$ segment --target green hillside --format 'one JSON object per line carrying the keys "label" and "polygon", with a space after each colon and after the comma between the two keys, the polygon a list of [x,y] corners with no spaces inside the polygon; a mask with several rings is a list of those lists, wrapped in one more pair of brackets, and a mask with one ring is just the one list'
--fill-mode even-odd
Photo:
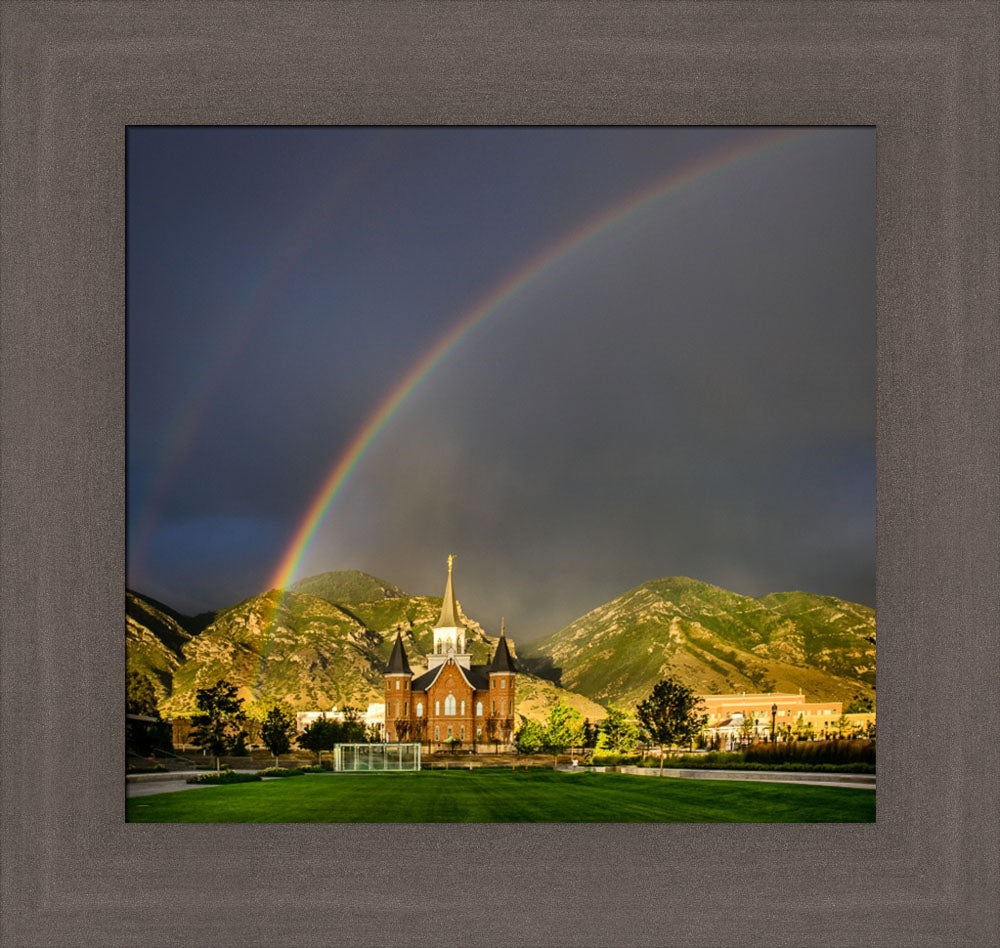
{"label": "green hillside", "polygon": [[875,680],[875,610],[839,599],[802,593],[776,593],[756,600],[684,577],[672,577],[647,582],[589,613],[533,646],[532,655],[550,659],[562,686],[598,701],[632,705],[646,696],[657,680],[670,672],[705,694],[745,691],[802,691],[813,700],[847,700],[856,694],[873,695]]}
{"label": "green hillside", "polygon": [[[187,714],[194,708],[196,691],[224,677],[238,686],[240,696],[249,701],[280,697],[297,710],[327,709],[348,704],[363,708],[384,698],[384,675],[395,636],[401,632],[413,672],[422,670],[433,641],[433,627],[441,612],[441,597],[386,596],[371,602],[333,603],[319,596],[273,590],[218,613],[213,623],[200,634],[184,642],[172,668],[172,691],[159,702],[164,716]],[[593,720],[604,716],[603,708],[583,696],[569,694],[550,682],[525,675],[519,679],[520,697],[518,712],[542,718],[561,696]],[[466,643],[475,664],[487,663],[498,641],[458,607],[467,631]]]}
{"label": "green hillside", "polygon": [[301,579],[290,586],[292,591],[319,597],[334,603],[365,603],[387,598],[407,597],[406,593],[394,585],[371,575],[357,570],[342,570],[322,573]]}
{"label": "green hillside", "polygon": [[[593,721],[603,717],[606,703],[631,706],[646,696],[660,677],[674,673],[703,694],[801,689],[811,700],[848,700],[856,696],[875,696],[875,614],[873,609],[832,597],[800,592],[773,593],[759,598],[746,597],[689,578],[673,577],[647,582],[592,611],[539,643],[521,660],[517,712],[541,720],[560,696]],[[326,709],[347,704],[363,707],[382,700],[384,672],[396,633],[401,632],[413,671],[425,669],[442,600],[438,597],[409,596],[391,584],[355,570],[314,575],[297,584],[323,593],[289,590],[282,598],[276,589],[217,613],[202,631],[205,619],[183,617],[162,604],[130,592],[127,607],[127,667],[152,677],[165,716],[191,712],[197,690],[225,677],[237,684],[244,699],[282,698],[298,710]],[[474,664],[487,663],[497,642],[459,606]]]}
{"label": "green hillside", "polygon": [[183,659],[183,647],[191,640],[191,634],[184,625],[185,618],[161,603],[126,590],[126,671],[143,674],[151,680],[158,699],[164,699],[171,691],[173,673]]}

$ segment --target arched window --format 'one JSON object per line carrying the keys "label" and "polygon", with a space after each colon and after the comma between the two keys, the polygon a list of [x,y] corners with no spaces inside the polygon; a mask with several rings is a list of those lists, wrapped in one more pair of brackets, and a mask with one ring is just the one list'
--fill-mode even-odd
{"label": "arched window", "polygon": [[418,701],[416,705],[416,717],[423,717],[423,705],[421,701]]}
{"label": "arched window", "polygon": [[476,705],[476,716],[483,716],[483,705],[482,701],[478,701]]}
{"label": "arched window", "polygon": [[504,689],[506,688],[506,679],[501,679],[501,688]]}
{"label": "arched window", "polygon": [[460,729],[460,739],[464,741],[465,735],[465,729],[463,724]]}
{"label": "arched window", "polygon": [[456,700],[453,694],[449,694],[445,700],[445,715],[455,715],[456,711]]}
{"label": "arched window", "polygon": [[462,716],[465,716],[466,708],[466,704],[464,699],[461,701],[461,705],[460,712]]}
{"label": "arched window", "polygon": [[435,725],[435,741],[439,741],[439,727]]}
{"label": "arched window", "polygon": [[450,738],[453,736],[452,733],[452,727],[450,724],[447,728],[447,737]]}
{"label": "arched window", "polygon": [[435,704],[435,714],[436,716],[440,716],[440,701],[436,699]]}

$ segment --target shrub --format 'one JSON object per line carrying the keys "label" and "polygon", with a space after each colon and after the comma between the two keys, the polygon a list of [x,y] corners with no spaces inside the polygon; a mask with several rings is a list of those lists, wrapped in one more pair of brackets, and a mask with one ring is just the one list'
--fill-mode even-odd
{"label": "shrub", "polygon": [[598,750],[594,752],[589,763],[595,766],[606,766],[629,765],[638,763],[639,759],[639,754],[628,754]]}
{"label": "shrub", "polygon": [[332,771],[333,767],[331,761],[324,761],[322,765],[315,765],[299,768],[298,772],[303,774],[308,773],[323,773]]}
{"label": "shrub", "polygon": [[753,744],[744,751],[746,762],[770,764],[783,763],[800,763],[812,765],[823,764],[851,764],[862,763],[874,766],[876,762],[875,741],[833,740],[832,741],[765,743]]}
{"label": "shrub", "polygon": [[[834,762],[802,760],[781,760],[777,758],[769,760],[752,760],[742,752],[712,752],[702,755],[680,755],[664,765],[689,769],[729,769],[744,770],[801,772],[876,773],[876,768],[874,762],[859,760],[848,762]],[[648,757],[641,762],[643,767],[658,767],[658,758]]]}
{"label": "shrub", "polygon": [[169,771],[163,764],[157,763],[156,764],[133,766],[127,768],[126,773],[133,774],[160,773]]}
{"label": "shrub", "polygon": [[218,774],[213,772],[200,774],[187,778],[187,784],[228,784],[261,781],[261,773],[240,773],[230,770],[224,770]]}
{"label": "shrub", "polygon": [[260,774],[263,777],[289,777],[301,775],[306,771],[300,768],[293,768],[271,767],[261,771]]}

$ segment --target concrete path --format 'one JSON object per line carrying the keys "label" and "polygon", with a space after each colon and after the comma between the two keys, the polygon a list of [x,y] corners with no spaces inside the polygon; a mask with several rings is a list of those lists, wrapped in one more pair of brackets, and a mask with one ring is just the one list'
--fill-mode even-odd
{"label": "concrete path", "polygon": [[[132,774],[126,775],[126,797],[132,797],[173,792],[184,790],[198,789],[213,784],[189,784],[185,782],[188,777],[208,772],[206,771],[173,771],[175,772],[144,774]],[[248,770],[240,770],[241,774],[255,772]]]}
{"label": "concrete path", "polygon": [[[724,780],[791,783],[820,786],[833,786],[845,788],[876,790],[876,775],[872,774],[772,771],[742,770],[718,770],[694,768],[665,768],[663,770],[663,778]],[[616,769],[622,773],[646,776],[659,776],[659,768],[646,768],[631,766],[623,766]],[[595,768],[596,771],[604,771],[609,768]],[[574,768],[559,768],[570,772]]]}

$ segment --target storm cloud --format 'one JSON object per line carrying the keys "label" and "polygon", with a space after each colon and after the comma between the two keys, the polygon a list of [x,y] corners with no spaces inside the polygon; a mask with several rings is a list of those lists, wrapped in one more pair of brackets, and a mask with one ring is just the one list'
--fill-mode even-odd
{"label": "storm cloud", "polygon": [[[874,605],[874,130],[822,128],[758,151],[642,207],[559,260],[498,307],[419,383],[373,442],[326,513],[296,575],[350,567],[372,572],[414,593],[440,594],[446,553],[457,553],[456,588],[466,609],[492,627],[503,614],[516,641],[548,633],[642,581],[680,573],[751,595],[798,588]],[[188,612],[220,607],[265,589],[323,480],[381,400],[459,318],[512,272],[600,212],[700,157],[709,159],[757,129],[132,129],[128,140],[129,584]]]}

